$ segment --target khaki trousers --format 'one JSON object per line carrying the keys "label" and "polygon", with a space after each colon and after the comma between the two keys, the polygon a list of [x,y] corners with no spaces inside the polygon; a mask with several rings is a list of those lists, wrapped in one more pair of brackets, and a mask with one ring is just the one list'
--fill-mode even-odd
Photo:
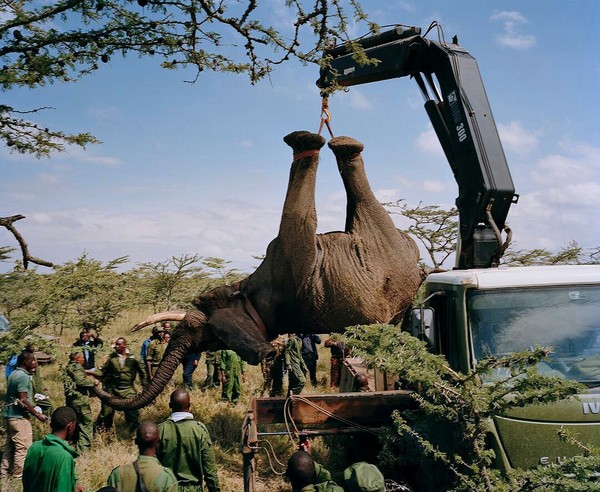
{"label": "khaki trousers", "polygon": [[6,478],[12,472],[13,477],[18,479],[22,478],[24,463],[28,448],[32,445],[32,426],[30,420],[26,418],[5,418],[6,437],[0,471],[0,478]]}

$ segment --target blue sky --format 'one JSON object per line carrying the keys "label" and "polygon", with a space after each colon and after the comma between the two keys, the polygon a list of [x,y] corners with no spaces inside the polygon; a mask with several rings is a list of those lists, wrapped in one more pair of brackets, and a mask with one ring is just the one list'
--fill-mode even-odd
{"label": "blue sky", "polygon": [[[90,131],[104,143],[38,160],[0,148],[0,175],[1,217],[21,213],[28,218],[15,224],[27,240],[33,255],[59,263],[76,259],[85,249],[91,257],[105,261],[127,254],[132,262],[161,261],[187,253],[224,258],[241,270],[251,270],[277,232],[292,154],[281,138],[293,130],[318,130],[321,100],[315,84],[317,68],[293,62],[279,67],[271,78],[252,87],[245,76],[204,73],[195,85],[183,82],[193,76],[192,72],[161,70],[158,59],[114,58],[95,74],[74,84],[59,84],[33,90],[17,90],[3,95],[14,107],[52,106],[37,119],[50,127],[71,132]],[[561,1],[471,1],[363,0],[363,7],[372,20],[382,25],[398,23],[426,27],[435,19],[442,25],[447,40],[457,33],[460,44],[477,59],[519,198],[508,217],[517,248],[546,247],[555,251],[574,240],[585,248],[600,245],[600,138],[598,128],[600,73],[600,3],[595,0]],[[404,198],[408,202],[452,206],[457,193],[456,183],[430,126],[417,85],[406,78],[355,87],[330,99],[333,133],[351,136],[365,143],[364,160],[373,190],[382,202]],[[323,150],[317,184],[319,231],[340,230],[344,224],[345,195],[331,152]],[[273,21],[284,32],[291,24],[282,12],[283,0],[268,0]],[[12,237],[2,228],[0,245],[16,245]]]}

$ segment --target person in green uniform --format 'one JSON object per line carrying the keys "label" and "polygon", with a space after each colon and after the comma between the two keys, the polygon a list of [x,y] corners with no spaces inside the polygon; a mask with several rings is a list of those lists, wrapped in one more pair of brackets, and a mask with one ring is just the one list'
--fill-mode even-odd
{"label": "person in green uniform", "polygon": [[308,371],[301,352],[302,348],[302,340],[297,334],[289,334],[289,338],[284,353],[284,358],[286,367],[288,371],[288,395],[301,393],[306,383],[306,374]]}
{"label": "person in green uniform", "polygon": [[202,389],[203,391],[207,389],[214,388],[220,385],[220,351],[206,351],[205,359],[206,369],[206,378],[203,384]]}
{"label": "person in green uniform", "polygon": [[[156,339],[152,340],[149,344],[146,359],[146,368],[149,380],[153,379],[155,373],[161,361],[168,346],[168,340],[165,342],[165,333],[161,328]],[[170,332],[169,334],[169,341],[170,339]]]}
{"label": "person in green uniform", "polygon": [[221,400],[233,403],[237,403],[241,394],[241,387],[243,380],[245,364],[237,353],[232,350],[221,350],[220,355],[221,367],[222,391]]}
{"label": "person in green uniform", "polygon": [[[127,353],[127,341],[121,337],[115,341],[115,350],[110,356],[100,371],[96,371],[94,375],[102,379],[104,391],[123,398],[130,398],[136,395],[137,392],[134,383],[137,376],[143,385],[147,385],[146,372],[141,362],[135,355]],[[95,426],[108,429],[112,428],[114,416],[114,409],[103,403],[98,417]],[[139,424],[139,410],[124,411],[125,419],[131,431],[135,430]]]}
{"label": "person in green uniform", "polygon": [[33,355],[36,361],[36,369],[32,374],[33,401],[37,407],[41,408],[42,413],[48,416],[52,414],[54,408],[49,396],[49,391],[43,380],[42,372],[40,368],[40,365],[35,355],[36,346],[29,340],[23,350]]}
{"label": "person in green uniform", "polygon": [[163,466],[171,468],[179,481],[179,492],[194,492],[203,491],[203,480],[206,485],[208,492],[219,492],[220,490],[214,451],[212,443],[207,427],[202,422],[195,420],[190,411],[190,395],[185,389],[176,389],[170,396],[170,407],[172,412],[168,419],[158,426],[160,440],[157,449],[157,457]]}
{"label": "person in green uniform", "polygon": [[347,492],[385,492],[385,479],[382,473],[375,465],[365,462],[357,462],[350,466],[344,470],[344,487]]}
{"label": "person in green uniform", "polygon": [[84,489],[76,484],[75,459],[79,454],[70,447],[67,441],[73,436],[77,423],[75,411],[71,407],[64,406],[56,409],[51,416],[51,434],[46,435],[43,439],[32,444],[28,451],[25,462],[22,481],[23,487],[23,492],[83,492]]}
{"label": "person in green uniform", "polygon": [[20,479],[23,473],[23,467],[27,451],[32,443],[32,426],[30,420],[30,415],[35,416],[40,422],[46,422],[48,417],[34,407],[33,392],[31,377],[38,365],[32,353],[23,352],[17,356],[17,368],[10,375],[8,379],[4,406],[2,414],[5,420],[5,441],[0,470],[0,479],[4,480],[12,473],[13,477]]}
{"label": "person in green uniform", "polygon": [[271,358],[265,358],[260,361],[263,378],[263,387],[261,391],[261,396],[267,394],[271,397],[283,396],[283,379],[285,371],[284,364],[284,352],[287,341],[283,335],[280,335],[269,343],[276,349],[275,355]]}
{"label": "person in green uniform", "polygon": [[315,462],[309,453],[303,450],[296,451],[289,459],[286,470],[286,475],[292,486],[292,492],[344,492],[344,489],[336,484],[331,478],[331,473]]}
{"label": "person in green uniform", "polygon": [[[139,456],[133,463],[119,466],[112,470],[107,481],[107,485],[115,487],[120,492],[136,492],[143,490],[150,492],[177,492],[177,479],[172,470],[163,466],[156,457],[156,453],[159,440],[158,428],[155,422],[145,421],[137,427],[135,442],[139,451]],[[142,483],[144,488],[140,487]]]}
{"label": "person in green uniform", "polygon": [[75,447],[78,453],[90,450],[93,436],[93,421],[89,398],[91,393],[90,389],[99,384],[99,381],[87,375],[84,368],[85,358],[83,352],[72,352],[69,357],[70,361],[65,370],[66,377],[64,383],[66,405],[74,410],[77,416],[77,430]]}

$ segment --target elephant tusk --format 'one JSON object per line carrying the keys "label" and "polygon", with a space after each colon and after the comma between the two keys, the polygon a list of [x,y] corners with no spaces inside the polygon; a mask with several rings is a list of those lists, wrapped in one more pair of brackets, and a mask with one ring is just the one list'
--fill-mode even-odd
{"label": "elephant tusk", "polygon": [[139,323],[134,326],[131,330],[133,332],[137,331],[149,325],[165,321],[179,321],[183,320],[186,314],[186,311],[180,310],[174,311],[168,311],[154,314],[149,316],[145,319]]}

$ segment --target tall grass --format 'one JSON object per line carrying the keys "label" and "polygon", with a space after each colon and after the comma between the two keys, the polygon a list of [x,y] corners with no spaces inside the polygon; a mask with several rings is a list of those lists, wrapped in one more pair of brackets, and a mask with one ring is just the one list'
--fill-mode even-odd
{"label": "tall grass", "polygon": [[[259,367],[246,365],[245,379],[242,396],[237,405],[220,402],[220,388],[204,391],[196,390],[191,393],[191,413],[207,425],[214,443],[222,492],[239,492],[243,490],[242,456],[240,450],[242,424],[251,397],[260,393],[262,386],[262,376]],[[129,432],[121,412],[116,412],[114,429],[94,435],[92,450],[78,457],[76,461],[78,482],[87,491],[94,491],[104,485],[112,469],[118,465],[131,462],[137,456],[137,449]],[[56,344],[56,357],[54,362],[40,367],[45,385],[55,408],[64,404],[64,393],[62,376],[73,343],[78,337],[78,330],[66,330]],[[144,339],[149,336],[149,329],[130,334],[129,328],[149,313],[141,312],[127,312],[100,335],[105,342],[103,350],[97,357],[98,366],[111,351],[110,340],[122,335],[127,338],[131,352],[137,355]],[[273,471],[265,450],[257,454],[257,468],[256,485],[258,491],[281,492],[290,490],[289,486],[280,474],[285,467],[273,461]],[[174,386],[168,386],[153,404],[141,410],[140,419],[160,422],[169,416],[168,397]],[[315,389],[308,384],[304,393],[321,393],[330,391],[328,386],[329,370],[329,350],[321,346],[319,352],[318,376],[319,384]],[[295,449],[289,438],[276,436],[269,439],[272,446],[262,443],[261,445],[273,451],[283,465]],[[316,459],[327,466],[330,461],[328,444],[318,438],[313,446]],[[40,439],[50,431],[49,425],[34,421],[34,440]],[[1,484],[1,492],[21,492],[21,483],[14,479]],[[205,367],[202,360],[193,377],[196,386],[200,387],[206,376]],[[2,374],[0,378],[0,401],[4,401],[6,381]],[[96,398],[91,401],[93,417],[99,413],[100,403]],[[174,377],[175,385],[182,385],[182,368],[179,367]],[[1,425],[0,442],[4,443],[5,431]]]}

